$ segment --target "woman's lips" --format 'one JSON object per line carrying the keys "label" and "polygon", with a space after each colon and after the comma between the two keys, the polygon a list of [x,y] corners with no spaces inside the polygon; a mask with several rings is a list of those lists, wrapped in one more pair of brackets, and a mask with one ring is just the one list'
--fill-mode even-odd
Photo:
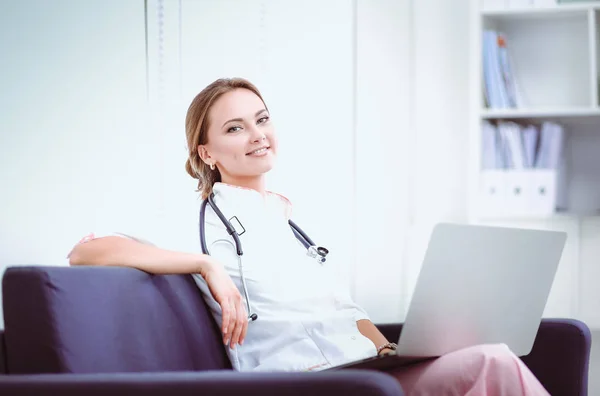
{"label": "woman's lips", "polygon": [[267,155],[270,149],[270,147],[264,147],[253,151],[246,154],[248,156],[253,156],[258,157]]}

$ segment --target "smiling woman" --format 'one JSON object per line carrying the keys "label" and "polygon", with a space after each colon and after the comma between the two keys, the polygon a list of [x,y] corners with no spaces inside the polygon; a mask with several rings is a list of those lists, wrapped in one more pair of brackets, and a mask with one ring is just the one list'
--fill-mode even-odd
{"label": "smiling woman", "polygon": [[[193,177],[199,179],[198,188],[204,199],[209,195],[215,182],[222,182],[261,191],[265,188],[263,179],[255,176],[268,172],[273,167],[277,150],[277,140],[267,107],[258,90],[254,85],[244,79],[234,79],[226,80],[220,79],[207,86],[191,103],[186,120],[186,135],[189,151],[189,157],[186,163],[186,170]],[[244,114],[239,114],[239,104],[244,110]]]}
{"label": "smiling woman", "polygon": [[[288,222],[292,205],[286,198],[265,189],[265,175],[273,168],[277,151],[277,140],[267,107],[256,87],[244,79],[219,79],[206,87],[192,100],[186,119],[186,133],[189,157],[186,163],[188,173],[199,180],[198,187],[204,197],[211,195],[222,216],[229,219],[235,218],[243,224],[243,232],[237,234],[244,247],[244,261],[237,254],[231,236],[215,210],[207,210],[205,220],[205,237],[208,254],[186,254],[142,246],[138,239],[126,236],[127,241],[89,239],[80,243],[71,256],[71,264],[127,265],[154,273],[191,273],[221,330],[233,368],[240,371],[316,371],[347,365],[396,349],[373,324],[365,310],[356,304],[328,266],[317,263],[300,248]],[[407,395],[441,394],[464,395],[548,395],[543,387],[518,357],[504,345],[477,345],[449,353],[439,358],[409,366],[398,366],[387,371],[400,382]],[[249,324],[246,306],[250,307],[249,299],[241,296],[252,295],[252,310],[256,319]]]}

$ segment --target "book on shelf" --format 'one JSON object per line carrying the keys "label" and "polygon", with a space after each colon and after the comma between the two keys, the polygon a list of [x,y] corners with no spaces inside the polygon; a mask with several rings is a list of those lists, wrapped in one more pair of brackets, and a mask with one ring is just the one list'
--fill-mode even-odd
{"label": "book on shelf", "polygon": [[485,103],[488,108],[501,109],[523,107],[524,104],[520,88],[517,81],[507,42],[507,37],[504,33],[491,30],[484,30],[482,39],[483,63],[483,90]]}

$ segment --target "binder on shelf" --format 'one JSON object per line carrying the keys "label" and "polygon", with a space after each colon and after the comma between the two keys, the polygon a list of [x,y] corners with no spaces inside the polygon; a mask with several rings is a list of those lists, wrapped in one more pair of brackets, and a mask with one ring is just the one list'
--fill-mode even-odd
{"label": "binder on shelf", "polygon": [[536,160],[535,166],[538,168],[547,169],[555,169],[559,167],[562,156],[562,151],[564,143],[564,131],[561,125],[551,122],[545,122],[542,126],[540,133],[540,138],[539,155]]}
{"label": "binder on shelf", "polygon": [[559,169],[536,169],[531,176],[529,196],[529,214],[536,216],[548,216],[556,212],[558,205],[559,186],[561,185],[559,182]]}
{"label": "binder on shelf", "polygon": [[563,205],[560,200],[564,189],[564,164],[563,157],[564,132],[561,125],[550,122],[543,123],[541,127],[530,125],[525,126],[512,122],[499,122],[495,125],[485,120],[482,124],[482,169],[480,175],[479,195],[477,211],[481,217],[494,218],[513,217],[546,217],[555,213],[557,208]]}
{"label": "binder on shelf", "polygon": [[498,148],[499,143],[497,140],[496,129],[494,125],[487,121],[484,121],[482,125],[482,169],[493,169],[504,168],[504,161],[500,154],[501,152]]}
{"label": "binder on shelf", "polygon": [[532,177],[529,171],[515,170],[504,172],[506,190],[504,203],[507,214],[511,216],[522,216],[529,215],[529,204],[531,200],[530,195],[530,185]]}
{"label": "binder on shelf", "polygon": [[515,68],[509,49],[508,39],[506,34],[499,32],[499,44],[501,55],[502,66],[505,76],[505,81],[511,102],[512,106],[516,108],[520,108],[524,107],[526,103],[526,99],[523,94]]}
{"label": "binder on shelf", "polygon": [[513,122],[500,122],[498,128],[501,138],[505,145],[506,156],[509,158],[510,167],[517,169],[524,169],[526,161],[522,139],[521,129],[522,129],[520,125]]}
{"label": "binder on shelf", "polygon": [[507,42],[507,37],[504,33],[491,30],[484,30],[482,38],[483,79],[484,95],[485,104],[489,108],[502,109],[523,107],[523,99],[519,85],[517,81],[516,76],[510,55]]}
{"label": "binder on shelf", "polygon": [[482,171],[480,181],[479,197],[478,202],[479,206],[478,211],[481,216],[485,217],[494,216],[498,216],[502,217],[504,214],[507,188],[505,184],[506,179],[504,170],[496,169],[487,169]]}
{"label": "binder on shelf", "polygon": [[525,157],[525,164],[528,169],[534,167],[536,160],[536,151],[538,144],[539,135],[538,128],[532,125],[528,125],[530,126],[525,127],[522,132]]}
{"label": "binder on shelf", "polygon": [[490,30],[486,30],[483,34],[483,72],[486,88],[487,98],[490,108],[509,108],[508,95],[501,68],[498,41],[498,36],[497,32]]}
{"label": "binder on shelf", "polygon": [[491,218],[544,217],[551,216],[556,212],[558,191],[558,170],[546,169],[507,169],[501,170],[487,169],[482,171],[480,176],[479,203],[478,213],[480,217]]}

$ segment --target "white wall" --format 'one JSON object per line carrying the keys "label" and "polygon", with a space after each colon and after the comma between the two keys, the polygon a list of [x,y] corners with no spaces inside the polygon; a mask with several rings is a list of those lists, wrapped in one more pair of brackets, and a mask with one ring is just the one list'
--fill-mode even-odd
{"label": "white wall", "polygon": [[2,58],[0,105],[0,183],[2,187],[0,204],[0,273],[9,265],[62,265],[71,246],[89,231],[115,225],[126,213],[131,223],[142,229],[150,225],[142,215],[156,212],[158,191],[152,172],[147,171],[159,151],[146,112],[146,94],[143,1],[95,1],[64,0],[51,2],[24,0],[16,2],[5,2],[0,18],[0,51]]}
{"label": "white wall", "polygon": [[[145,98],[144,24],[139,2],[129,2],[125,5],[117,0],[96,3],[73,0],[53,3],[29,0],[11,3],[0,16],[0,50],[3,55],[0,136],[1,157],[0,178],[4,187],[0,199],[0,251],[2,264],[55,263],[65,256],[65,246],[82,229],[97,226],[98,215],[103,217],[119,206],[117,201],[124,200],[125,207],[144,200],[138,187],[147,184],[143,173],[145,152],[156,149],[145,137],[146,127],[140,124]],[[125,178],[117,170],[125,168],[137,177]],[[131,152],[143,155],[133,160]]]}
{"label": "white wall", "polygon": [[[364,209],[357,212],[359,238],[356,297],[379,321],[390,322],[402,320],[405,316],[432,226],[439,221],[466,222],[466,162],[468,142],[468,29],[469,15],[468,0],[450,2],[442,0],[412,1],[366,1],[358,1],[357,92],[357,188],[358,207]],[[379,188],[382,193],[375,204],[372,187]]]}
{"label": "white wall", "polygon": [[209,82],[220,76],[243,75],[259,85],[272,111],[282,145],[278,168],[270,175],[271,188],[287,193],[295,204],[295,218],[318,241],[329,247],[340,275],[350,279],[356,299],[379,322],[402,320],[432,222],[438,219],[461,220],[464,210],[463,151],[466,92],[466,43],[463,39],[467,9],[441,1],[348,0],[295,2],[270,0],[202,2],[190,1],[148,1],[148,64],[146,60],[143,2],[84,2],[65,0],[51,4],[32,0],[15,3],[1,16],[3,29],[14,33],[15,42],[3,34],[0,49],[8,56],[8,88],[2,98],[2,181],[11,187],[1,197],[0,266],[31,264],[64,265],[66,253],[81,236],[95,230],[124,230],[157,241],[165,247],[197,251],[196,225],[198,202],[194,181],[184,173],[185,149],[183,118],[191,98]]}
{"label": "white wall", "polygon": [[356,137],[355,150],[356,204],[355,237],[354,241],[356,260],[354,283],[355,300],[369,312],[373,321],[384,322],[398,321],[404,314],[404,307],[401,300],[404,271],[403,263],[406,253],[405,244],[408,227],[408,178],[410,169],[408,159],[411,148],[406,143],[411,134],[411,68],[410,50],[411,26],[410,1],[383,1],[359,0],[357,4],[356,27]]}
{"label": "white wall", "polygon": [[410,300],[428,240],[434,224],[443,221],[466,222],[466,186],[468,147],[468,97],[469,51],[468,41],[469,13],[469,0],[457,0],[450,2],[442,0],[412,1],[412,31],[411,50],[413,88],[410,96],[412,122],[409,158],[410,192],[410,227],[407,244],[410,248],[407,258],[403,301],[406,307]]}

